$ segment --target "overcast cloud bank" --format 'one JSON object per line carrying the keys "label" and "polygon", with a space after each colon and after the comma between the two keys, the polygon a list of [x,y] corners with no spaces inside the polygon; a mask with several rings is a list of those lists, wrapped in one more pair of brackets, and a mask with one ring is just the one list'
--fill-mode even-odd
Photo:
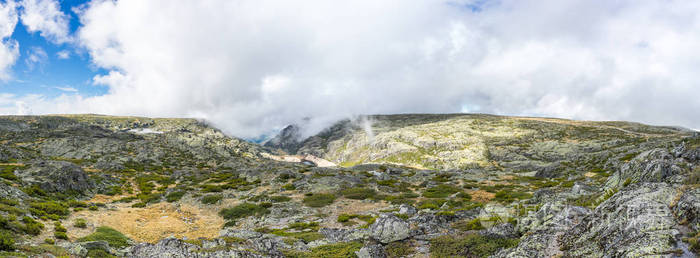
{"label": "overcast cloud bank", "polygon": [[318,129],[332,121],[356,114],[473,112],[518,115],[531,115],[593,120],[626,120],[700,128],[700,50],[700,1],[560,1],[556,0],[450,1],[419,0],[411,1],[292,1],[240,0],[184,1],[152,0],[93,1],[76,9],[82,25],[72,36],[65,28],[66,18],[51,0],[32,0],[16,4],[9,2],[0,6],[0,80],[17,59],[17,45],[10,37],[18,18],[17,5],[26,9],[18,14],[33,17],[21,20],[54,42],[75,44],[88,53],[94,65],[110,72],[94,77],[94,84],[109,86],[108,94],[86,98],[78,93],[67,93],[56,98],[31,95],[0,94],[0,114],[82,113],[205,118],[235,136],[254,137],[310,116],[312,128]]}

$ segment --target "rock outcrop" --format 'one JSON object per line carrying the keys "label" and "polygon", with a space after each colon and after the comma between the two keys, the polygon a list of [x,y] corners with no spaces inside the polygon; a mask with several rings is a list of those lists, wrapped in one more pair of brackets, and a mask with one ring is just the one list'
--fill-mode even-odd
{"label": "rock outcrop", "polygon": [[675,201],[682,193],[677,187],[664,183],[643,183],[630,188],[622,190],[598,206],[594,211],[561,237],[560,241],[562,248],[568,255],[592,257],[634,257],[652,255],[667,255],[680,251],[679,244],[681,235],[678,227],[679,223],[672,210]]}
{"label": "rock outcrop", "polygon": [[247,251],[231,250],[211,250],[174,238],[166,238],[155,244],[144,243],[133,246],[126,255],[126,257],[146,257],[169,258],[217,258],[224,257],[247,258],[278,257],[283,257],[281,256],[264,256]]}
{"label": "rock outcrop", "polygon": [[18,170],[17,175],[24,182],[31,185],[38,185],[42,190],[50,192],[73,193],[85,194],[91,192],[96,186],[95,182],[89,177],[82,168],[71,162],[59,161],[43,161],[32,163],[30,167],[22,170]]}
{"label": "rock outcrop", "polygon": [[410,234],[411,232],[409,223],[391,214],[382,214],[376,221],[375,223],[370,226],[370,236],[380,242],[386,244],[388,243],[405,239],[411,236]]}

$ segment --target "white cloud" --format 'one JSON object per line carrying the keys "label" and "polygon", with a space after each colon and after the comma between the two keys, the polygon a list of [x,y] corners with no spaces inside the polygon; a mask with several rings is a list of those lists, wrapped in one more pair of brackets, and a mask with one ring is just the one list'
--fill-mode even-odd
{"label": "white cloud", "polygon": [[53,88],[66,92],[77,92],[79,91],[75,88],[67,86],[64,87],[60,87],[56,86],[58,87],[53,87]]}
{"label": "white cloud", "polygon": [[47,63],[48,59],[48,55],[47,54],[42,48],[38,47],[31,47],[27,53],[27,57],[25,59],[25,63],[27,67],[28,70],[33,70],[37,67],[35,66],[40,66],[40,67]]}
{"label": "white cloud", "polygon": [[[85,6],[79,12],[83,25],[76,36],[80,45],[86,49],[95,65],[111,72],[94,78],[94,83],[109,86],[109,93],[97,97],[61,96],[47,112],[87,112],[157,116],[196,116],[209,119],[235,135],[247,137],[311,116],[315,125],[354,114],[412,112],[458,112],[466,107],[473,112],[554,116],[583,119],[616,119],[699,128],[700,92],[698,69],[700,65],[700,2],[649,0],[598,1],[516,0],[489,1],[476,12],[464,6],[474,1],[436,1],[432,0],[400,1],[290,1],[244,0],[240,1],[96,0]],[[35,103],[38,110],[45,105]]]}
{"label": "white cloud", "polygon": [[19,44],[14,40],[10,38],[13,33],[18,20],[16,9],[16,5],[14,1],[11,0],[4,3],[0,2],[0,80],[7,80],[11,77],[9,69],[16,61],[19,56]]}
{"label": "white cloud", "polygon": [[69,42],[71,39],[69,33],[69,16],[63,13],[60,9],[60,5],[57,0],[22,0],[20,3],[22,7],[20,16],[22,22],[29,32],[40,32],[41,36],[55,43],[60,43]]}
{"label": "white cloud", "polygon": [[60,59],[68,59],[70,56],[70,52],[67,50],[61,50],[56,53],[57,58]]}

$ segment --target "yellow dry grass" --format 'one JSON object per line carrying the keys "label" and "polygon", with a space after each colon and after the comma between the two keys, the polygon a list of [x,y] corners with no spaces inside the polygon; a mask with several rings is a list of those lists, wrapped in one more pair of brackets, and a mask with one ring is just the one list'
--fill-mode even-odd
{"label": "yellow dry grass", "polygon": [[84,230],[69,230],[69,235],[72,239],[84,236],[92,232],[90,229],[100,226],[106,226],[111,227],[123,233],[134,240],[153,243],[170,236],[183,237],[194,239],[201,237],[210,238],[216,237],[225,221],[217,214],[217,210],[212,208],[203,208],[196,205],[184,203],[177,204],[167,203],[152,204],[144,208],[133,208],[128,204],[115,204],[113,208],[96,211],[83,211],[75,213],[70,220],[77,218],[84,218],[92,228]]}
{"label": "yellow dry grass", "polygon": [[467,192],[472,196],[472,201],[483,203],[488,203],[491,199],[495,198],[495,194],[493,193],[487,192],[483,190],[477,190],[475,191],[471,191]]}
{"label": "yellow dry grass", "polygon": [[86,172],[91,173],[95,173],[102,172],[102,170],[90,167],[85,167],[82,169]]}
{"label": "yellow dry grass", "polygon": [[26,165],[22,163],[0,163],[0,165],[5,166],[20,166],[22,167]]}

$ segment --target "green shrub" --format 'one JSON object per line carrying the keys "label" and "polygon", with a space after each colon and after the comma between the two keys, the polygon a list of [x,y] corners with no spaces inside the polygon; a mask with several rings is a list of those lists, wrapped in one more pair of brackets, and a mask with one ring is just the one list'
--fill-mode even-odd
{"label": "green shrub", "polygon": [[58,232],[67,232],[67,230],[64,226],[63,227],[61,223],[57,221],[57,222],[54,223],[54,230]]}
{"label": "green shrub", "polygon": [[112,247],[116,248],[120,248],[124,247],[128,245],[128,238],[118,231],[109,227],[102,226],[97,228],[95,232],[89,235],[82,238],[78,239],[78,242],[99,241],[105,241]]}
{"label": "green shrub", "polygon": [[441,199],[428,199],[421,201],[418,205],[418,209],[434,209],[436,210],[440,208],[446,201],[447,200]]}
{"label": "green shrub", "polygon": [[67,203],[69,207],[71,207],[76,208],[74,207],[87,208],[88,206],[88,204],[82,201],[73,200],[69,200]]}
{"label": "green shrub", "polygon": [[0,231],[0,250],[7,251],[11,251],[15,249],[14,246],[15,241],[13,235],[6,231]]}
{"label": "green shrub", "polygon": [[311,222],[307,223],[303,222],[294,222],[296,223],[292,223],[287,226],[288,229],[294,229],[300,231],[307,230],[307,229],[315,231],[318,231],[319,227],[319,223],[317,222]]}
{"label": "green shrub", "polygon": [[74,225],[75,227],[80,228],[86,228],[87,226],[87,221],[83,218],[79,218],[75,220]]}
{"label": "green shrub", "polygon": [[219,194],[214,194],[216,195],[208,195],[204,196],[201,198],[201,202],[204,204],[213,204],[218,203],[221,199],[222,201],[223,196]]}
{"label": "green shrub", "polygon": [[348,242],[344,243],[340,243],[324,245],[312,248],[309,252],[292,251],[288,251],[284,253],[286,257],[293,258],[352,258],[356,257],[355,252],[361,250],[359,249],[363,247],[362,243],[356,242]]}
{"label": "green shrub", "polygon": [[163,194],[157,193],[151,193],[147,194],[141,193],[142,194],[138,194],[137,197],[142,202],[147,204],[151,203],[155,203],[160,202],[162,195]]}
{"label": "green shrub", "polygon": [[[62,203],[57,202],[53,201],[47,201],[43,202],[34,202],[30,203],[30,208],[29,210],[33,215],[41,217],[47,217],[52,219],[56,219],[56,217],[64,217],[68,215],[70,211],[67,206]],[[51,215],[57,215],[55,216],[49,216]]]}
{"label": "green shrub", "polygon": [[45,240],[44,238],[44,241],[46,244],[53,245],[55,244],[55,240],[50,238],[46,238]]}
{"label": "green shrub", "polygon": [[619,159],[620,161],[625,162],[632,160],[634,158],[640,154],[638,153],[634,152],[636,153],[629,153],[625,155]]}
{"label": "green shrub", "polygon": [[17,207],[16,207],[0,203],[0,211],[4,211],[10,214],[19,215],[23,215],[27,212]]}
{"label": "green shrub", "polygon": [[408,242],[402,241],[404,242],[392,242],[385,246],[385,251],[388,257],[391,258],[406,257],[411,255],[415,252],[413,247]]}
{"label": "green shrub", "polygon": [[172,192],[167,195],[166,196],[166,201],[169,202],[175,202],[180,200],[186,193],[185,191],[174,191],[176,192]]}
{"label": "green shrub", "polygon": [[221,192],[224,190],[221,185],[202,185],[201,187],[203,192]]}
{"label": "green shrub", "polygon": [[342,222],[347,222],[352,218],[351,215],[345,214],[340,214],[337,219],[337,222],[344,223]]}
{"label": "green shrub", "polygon": [[115,257],[117,257],[110,254],[104,250],[102,249],[89,249],[86,256],[89,257],[112,258]]}
{"label": "green shrub", "polygon": [[685,242],[690,246],[690,250],[696,253],[700,253],[700,233],[694,233],[696,234],[691,233],[691,235],[695,235],[681,239]]}
{"label": "green shrub", "polygon": [[395,195],[389,195],[384,197],[384,200],[396,205],[403,204],[413,205],[415,201],[413,198],[416,198],[420,195],[410,192],[406,193],[403,193],[397,196]]}
{"label": "green shrub", "polygon": [[481,223],[480,219],[476,218],[477,219],[469,220],[464,220],[458,221],[453,224],[453,228],[463,231],[478,230],[484,229],[483,225]]}
{"label": "green shrub", "polygon": [[36,236],[40,234],[44,227],[44,224],[26,216],[22,217],[22,221],[24,224],[24,226],[22,226],[21,230],[27,234]]}
{"label": "green shrub", "polygon": [[528,199],[532,197],[532,194],[531,194],[524,192],[516,192],[504,190],[503,190],[496,192],[496,193],[493,200],[496,201],[504,203],[509,203],[515,201],[524,199]]}
{"label": "green shrub", "polygon": [[575,180],[570,180],[572,181],[565,181],[560,184],[561,187],[566,188],[570,188],[574,186],[575,182]]}
{"label": "green shrub", "polygon": [[17,180],[17,176],[14,173],[15,168],[16,170],[16,166],[0,166],[2,168],[0,171],[0,178],[3,178],[9,180],[13,180],[11,181]]}
{"label": "green shrub", "polygon": [[58,239],[68,240],[68,236],[67,236],[66,232],[62,232],[56,231],[54,232],[54,236],[57,240]]}
{"label": "green shrub", "polygon": [[423,196],[429,198],[445,198],[452,194],[457,193],[461,191],[461,189],[455,186],[442,184],[444,185],[440,185],[426,189],[423,193]]}
{"label": "green shrub", "polygon": [[455,214],[455,212],[453,211],[440,211],[435,214],[435,215],[440,216],[454,216]]}
{"label": "green shrub", "polygon": [[0,204],[3,204],[11,206],[15,206],[19,205],[19,201],[5,198],[0,198]]}
{"label": "green shrub", "polygon": [[312,207],[323,207],[328,205],[334,202],[336,198],[335,195],[331,194],[313,194],[313,195],[306,197],[303,199],[303,203],[307,206]]}
{"label": "green shrub", "polygon": [[21,190],[26,193],[28,195],[35,197],[43,197],[47,196],[47,193],[37,185],[31,185],[33,186],[26,187]]}
{"label": "green shrub", "polygon": [[456,197],[461,198],[467,201],[469,201],[473,198],[472,197],[470,194],[463,192],[459,192],[461,193],[458,193]]}
{"label": "green shrub", "polygon": [[631,184],[632,182],[632,178],[627,178],[623,183],[623,187],[625,187]]}
{"label": "green shrub", "polygon": [[275,203],[286,202],[290,201],[291,199],[290,197],[286,196],[271,196],[270,195],[269,200]]}
{"label": "green shrub", "polygon": [[432,257],[487,257],[493,254],[503,248],[507,248],[515,246],[519,241],[519,239],[513,239],[482,236],[475,233],[462,236],[443,236],[430,240],[430,252]]}
{"label": "green shrub", "polygon": [[296,190],[296,187],[292,184],[285,184],[282,188],[285,190],[291,191],[292,190]]}
{"label": "green shrub", "polygon": [[134,196],[128,196],[130,197],[126,197],[113,201],[116,202],[126,203],[133,202],[135,200],[139,199],[138,198]]}
{"label": "green shrub", "polygon": [[359,200],[364,200],[370,198],[374,198],[377,194],[375,190],[371,189],[358,187],[353,187],[355,188],[350,188],[342,190],[341,193],[345,198]]}
{"label": "green shrub", "polygon": [[103,193],[106,195],[113,196],[121,194],[123,191],[121,186],[111,186]]}
{"label": "green shrub", "polygon": [[243,203],[238,205],[231,208],[224,209],[220,211],[220,215],[227,220],[235,220],[237,219],[255,215],[256,216],[266,214],[270,212],[267,208],[255,204],[249,203]]}
{"label": "green shrub", "polygon": [[393,187],[396,182],[397,184],[397,180],[391,179],[389,180],[383,180],[377,181],[377,184],[383,186],[388,186]]}

